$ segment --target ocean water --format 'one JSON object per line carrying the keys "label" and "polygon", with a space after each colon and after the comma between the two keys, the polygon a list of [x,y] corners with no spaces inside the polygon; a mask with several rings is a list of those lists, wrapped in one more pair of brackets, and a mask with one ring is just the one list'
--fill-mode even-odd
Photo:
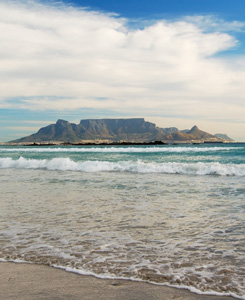
{"label": "ocean water", "polygon": [[198,145],[128,146],[32,147],[0,146],[0,260],[46,264],[82,274],[89,274],[103,278],[121,278],[144,281],[189,289],[194,292],[207,294],[228,295],[245,300],[245,144],[203,144]]}

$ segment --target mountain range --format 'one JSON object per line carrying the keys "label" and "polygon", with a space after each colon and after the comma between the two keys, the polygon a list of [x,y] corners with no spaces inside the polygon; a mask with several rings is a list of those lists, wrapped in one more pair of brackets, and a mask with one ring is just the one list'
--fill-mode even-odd
{"label": "mountain range", "polygon": [[21,138],[10,142],[15,143],[54,143],[58,142],[69,143],[87,143],[91,142],[102,143],[110,143],[114,142],[119,143],[125,142],[136,143],[147,143],[156,141],[167,142],[227,142],[233,140],[222,134],[213,135],[201,130],[196,126],[193,127],[189,130],[180,131],[176,127],[164,128],[159,128],[153,123],[145,121],[144,118],[131,118],[127,119],[91,119],[81,120],[79,125],[60,119],[55,123],[42,128],[36,133],[26,137]]}

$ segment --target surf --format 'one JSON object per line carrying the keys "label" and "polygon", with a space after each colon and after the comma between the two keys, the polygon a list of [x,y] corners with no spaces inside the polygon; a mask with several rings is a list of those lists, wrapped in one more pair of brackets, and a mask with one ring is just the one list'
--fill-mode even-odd
{"label": "surf", "polygon": [[0,168],[32,169],[40,169],[66,171],[89,172],[119,172],[142,173],[182,174],[193,175],[198,175],[202,176],[207,175],[232,176],[245,176],[245,164],[222,164],[218,162],[203,162],[191,163],[169,162],[164,163],[148,162],[139,159],[136,161],[116,161],[118,162],[93,160],[81,161],[75,161],[70,158],[66,157],[47,159],[28,159],[21,156],[17,160],[9,157],[5,158],[0,158]]}

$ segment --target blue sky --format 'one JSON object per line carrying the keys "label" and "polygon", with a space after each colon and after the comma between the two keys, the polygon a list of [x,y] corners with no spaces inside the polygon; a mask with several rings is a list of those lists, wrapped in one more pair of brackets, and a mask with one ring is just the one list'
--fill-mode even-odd
{"label": "blue sky", "polygon": [[94,0],[53,2],[51,1],[11,0],[0,2],[0,38],[1,42],[0,57],[1,62],[0,75],[0,142],[11,140],[34,133],[41,127],[54,123],[59,118],[78,123],[80,119],[91,118],[111,118],[142,117],[155,123],[160,127],[169,127],[173,126],[184,129],[197,125],[203,130],[212,133],[226,133],[236,140],[245,142],[245,0],[192,0],[132,1]]}
{"label": "blue sky", "polygon": [[151,1],[147,0],[126,0],[122,1],[108,0],[81,0],[76,1],[63,1],[66,3],[78,6],[88,7],[95,10],[102,10],[106,12],[114,12],[126,18],[145,18],[147,19],[167,17],[198,14],[215,14],[232,21],[237,20],[243,21],[244,19],[245,2],[242,0],[237,0],[233,1],[229,0],[162,0],[155,0]]}

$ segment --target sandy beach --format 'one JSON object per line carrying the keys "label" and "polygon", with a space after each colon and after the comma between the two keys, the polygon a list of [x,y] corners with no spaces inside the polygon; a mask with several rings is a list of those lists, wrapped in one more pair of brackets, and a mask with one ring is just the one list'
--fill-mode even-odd
{"label": "sandy beach", "polygon": [[110,300],[114,299],[123,300],[166,300],[170,299],[211,300],[216,300],[235,299],[231,297],[225,297],[198,295],[182,289],[178,289],[150,284],[145,283],[122,280],[98,279],[90,276],[86,276],[68,272],[47,266],[31,264],[0,262],[0,300],[11,300],[15,299],[22,300],[42,300],[46,299],[53,300],[63,300],[67,299],[72,300],[94,300],[103,299]]}

